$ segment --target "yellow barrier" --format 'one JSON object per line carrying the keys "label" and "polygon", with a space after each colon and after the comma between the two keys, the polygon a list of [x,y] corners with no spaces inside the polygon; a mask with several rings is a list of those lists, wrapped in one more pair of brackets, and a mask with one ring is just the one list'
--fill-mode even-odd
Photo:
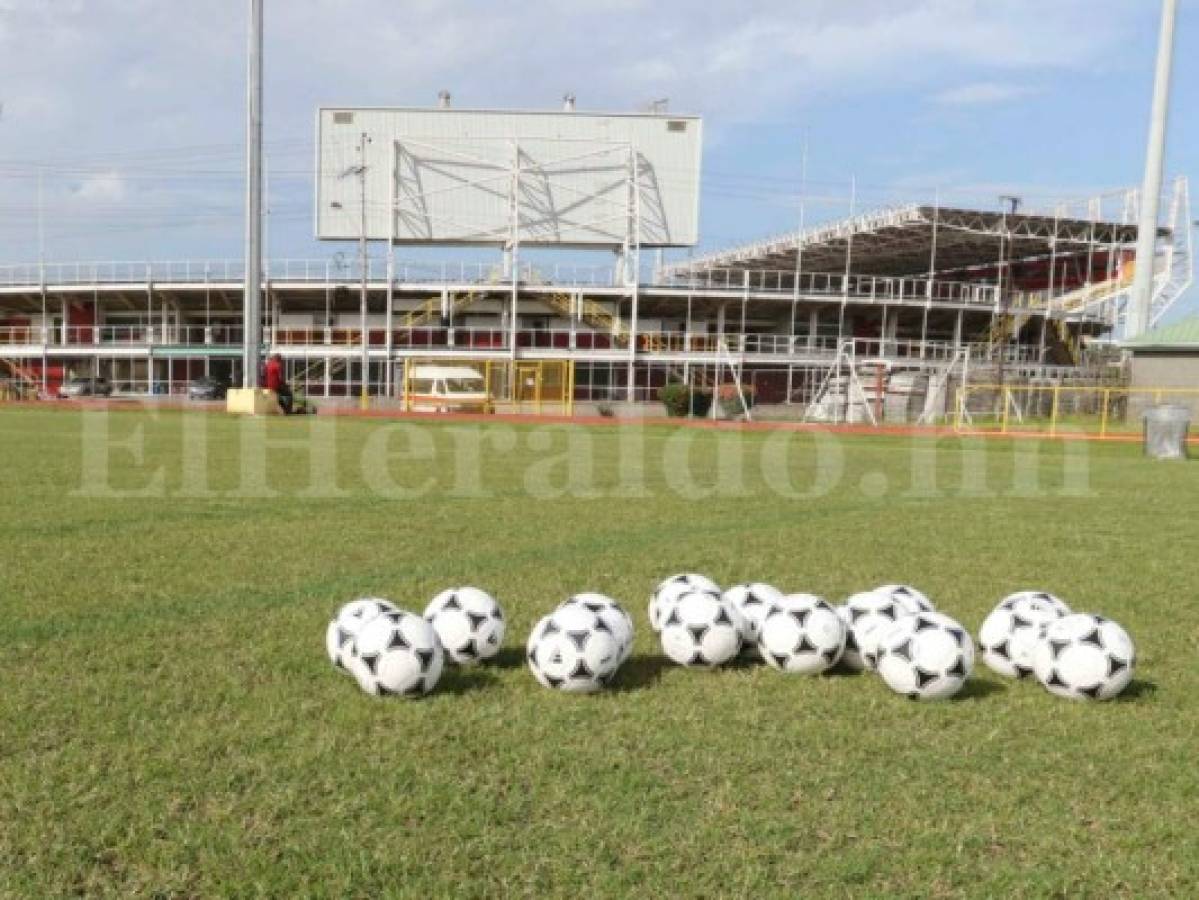
{"label": "yellow barrier", "polygon": [[1131,388],[1096,386],[1024,385],[974,384],[957,389],[953,421],[955,431],[962,433],[1017,434],[1041,433],[1053,438],[1061,434],[1083,434],[1106,438],[1139,433],[1141,429],[1141,411],[1148,406],[1168,402],[1190,407],[1199,422],[1199,388],[1175,388],[1161,387]]}

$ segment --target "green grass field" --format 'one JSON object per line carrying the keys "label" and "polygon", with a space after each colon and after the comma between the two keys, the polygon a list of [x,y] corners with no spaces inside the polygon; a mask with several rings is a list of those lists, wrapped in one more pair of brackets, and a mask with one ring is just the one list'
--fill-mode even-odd
{"label": "green grass field", "polygon": [[[1199,890],[1199,664],[1199,562],[1193,540],[1197,465],[1146,462],[1136,446],[796,436],[784,461],[771,434],[646,429],[641,453],[619,457],[619,430],[337,421],[312,492],[310,457],[298,447],[271,447],[264,486],[242,472],[256,433],[225,417],[114,413],[106,423],[111,441],[140,440],[140,457],[116,444],[97,462],[94,414],[0,408],[0,534],[0,896],[183,896],[1195,896]],[[1006,683],[981,668],[955,702],[921,705],[893,695],[874,676],[789,677],[753,666],[699,673],[665,664],[646,621],[645,599],[661,577],[691,569],[726,583],[753,578],[834,598],[887,581],[913,582],[973,631],[1003,594],[1035,586],[1124,623],[1139,644],[1138,678],[1119,701],[1085,706],[1054,698],[1033,683]],[[376,593],[419,612],[436,591],[462,582],[492,590],[506,607],[511,628],[499,666],[447,673],[435,694],[420,701],[370,699],[326,662],[324,625],[342,601]],[[627,603],[638,623],[636,652],[609,693],[585,698],[541,689],[523,664],[523,641],[535,620],[573,592],[602,590]],[[307,440],[311,421],[267,423],[269,437]],[[570,438],[581,466],[573,490],[559,496]],[[777,490],[780,464],[797,492],[819,485],[814,497],[785,496]],[[204,433],[206,454],[182,453],[184,434]],[[687,440],[691,480],[680,476],[677,453]],[[389,438],[394,456],[382,472],[374,462]],[[454,464],[481,445],[478,469]]]}

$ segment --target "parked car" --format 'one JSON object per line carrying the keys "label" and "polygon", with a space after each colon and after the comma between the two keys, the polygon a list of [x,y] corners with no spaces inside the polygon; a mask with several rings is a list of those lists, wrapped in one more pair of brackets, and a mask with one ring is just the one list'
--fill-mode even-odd
{"label": "parked car", "polygon": [[202,376],[190,382],[187,393],[189,399],[196,401],[225,399],[231,384],[225,379],[214,376]]}
{"label": "parked car", "polygon": [[74,377],[66,381],[60,388],[57,395],[61,398],[104,397],[110,396],[113,392],[113,385],[104,377]]}

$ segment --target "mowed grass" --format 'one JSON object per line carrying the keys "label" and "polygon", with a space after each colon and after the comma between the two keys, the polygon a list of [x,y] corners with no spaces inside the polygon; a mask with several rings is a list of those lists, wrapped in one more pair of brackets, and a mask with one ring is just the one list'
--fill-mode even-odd
{"label": "mowed grass", "polygon": [[[1194,535],[1197,465],[1150,463],[1132,446],[938,439],[775,437],[765,433],[335,421],[313,439],[309,420],[269,421],[266,461],[267,492],[242,470],[259,433],[223,416],[114,413],[105,422],[70,412],[0,409],[0,894],[116,896],[1195,896],[1199,888],[1199,664],[1199,562]],[[646,598],[658,579],[691,569],[728,583],[753,578],[835,599],[887,581],[913,582],[973,631],[1002,595],[1036,587],[1123,622],[1139,645],[1138,679],[1118,702],[1088,705],[1057,700],[1033,683],[1008,683],[980,668],[957,701],[923,706],[894,695],[874,676],[789,677],[757,666],[693,672],[666,664],[645,619]],[[495,592],[510,616],[507,648],[496,666],[446,673],[436,694],[418,702],[372,699],[327,664],[324,625],[342,601],[382,594],[417,612],[440,589],[467,582]],[[580,590],[605,591],[628,605],[638,626],[635,654],[610,692],[584,698],[541,689],[523,664],[523,642],[535,619]],[[91,442],[102,426],[114,442],[105,464]],[[313,483],[307,442],[329,447]],[[578,463],[571,483],[563,455],[570,440]],[[98,496],[97,470],[116,496]]]}

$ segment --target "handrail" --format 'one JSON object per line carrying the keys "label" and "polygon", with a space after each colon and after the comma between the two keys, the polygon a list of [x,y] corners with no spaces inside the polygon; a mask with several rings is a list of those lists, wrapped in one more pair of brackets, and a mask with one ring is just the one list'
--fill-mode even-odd
{"label": "handrail", "polygon": [[[82,261],[0,265],[0,287],[40,288],[44,286],[208,284],[239,285],[244,279],[244,263],[240,260],[201,259],[153,261]],[[843,296],[880,302],[941,301],[993,306],[997,301],[997,288],[993,285],[913,277],[886,277],[813,272],[800,275],[798,292],[804,295]],[[759,293],[795,294],[796,276],[793,270],[745,270],[713,269],[683,274],[648,270],[641,275],[643,287],[748,291]],[[477,285],[502,285],[511,282],[494,264],[483,262],[442,262],[398,261],[392,270],[396,284]],[[357,260],[279,259],[266,262],[263,280],[274,283],[353,285],[361,280],[361,265]],[[549,288],[608,288],[621,285],[614,267],[565,264],[538,266],[523,263],[516,272],[517,279],[526,285]],[[386,283],[388,270],[386,258],[368,259],[367,276],[371,283]]]}
{"label": "handrail", "polygon": [[[0,353],[4,347],[101,349],[126,348],[143,350],[151,347],[213,349],[239,346],[243,337],[239,325],[155,325],[74,326],[44,329],[34,326],[0,327]],[[852,338],[856,357],[863,359],[949,361],[963,347],[969,347],[974,358],[996,358],[1000,352],[1007,361],[1035,363],[1040,359],[1039,347],[1024,345],[990,346],[986,341],[956,345],[952,341],[876,338]],[[508,330],[494,327],[444,327],[430,325],[392,330],[392,345],[399,354],[414,348],[469,351],[510,350]],[[743,358],[835,356],[839,342],[835,335],[797,335],[725,332],[722,337],[730,353]],[[521,330],[516,334],[519,349],[552,350],[578,354],[628,351],[630,335],[627,331],[554,328]],[[264,329],[264,343],[273,349],[306,353],[316,356],[361,349],[361,330],[355,327],[282,327]],[[717,354],[719,336],[706,332],[650,331],[637,334],[637,350],[648,359],[665,356]],[[368,329],[368,346],[378,351],[387,347],[387,330],[381,326]]]}

